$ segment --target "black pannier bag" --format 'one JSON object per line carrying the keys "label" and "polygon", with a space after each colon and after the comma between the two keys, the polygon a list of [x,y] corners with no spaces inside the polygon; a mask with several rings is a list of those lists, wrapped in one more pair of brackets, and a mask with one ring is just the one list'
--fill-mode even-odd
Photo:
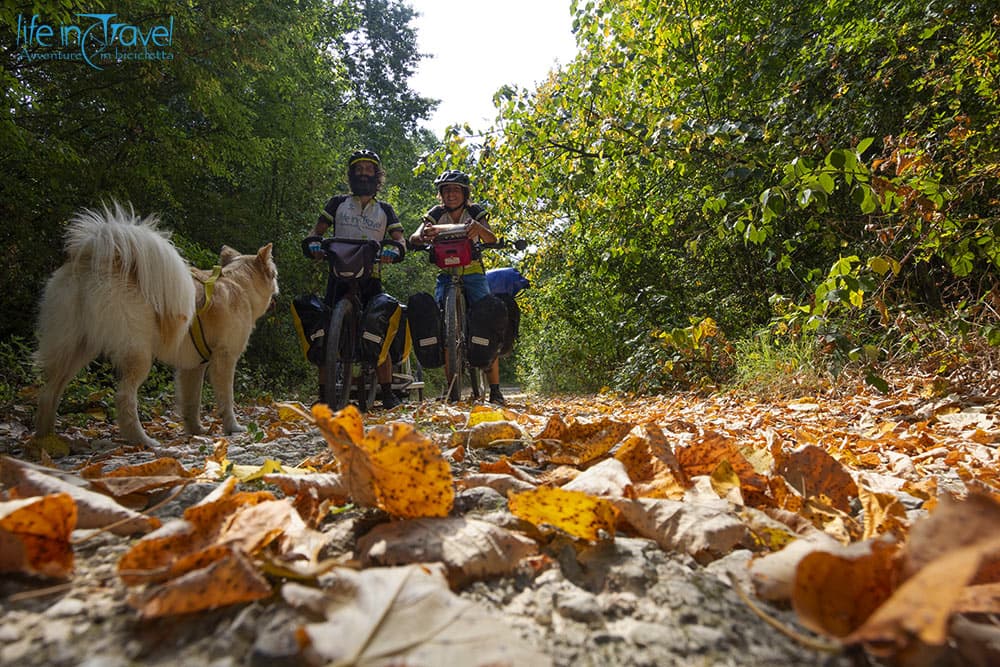
{"label": "black pannier bag", "polygon": [[396,334],[393,338],[390,347],[389,354],[393,364],[399,364],[408,358],[412,350],[412,342],[407,315],[407,306],[400,304],[401,314]]}
{"label": "black pannier bag", "polygon": [[332,312],[331,308],[325,304],[321,298],[314,294],[304,294],[294,298],[291,306],[293,323],[297,332],[304,355],[308,362],[318,366],[323,364],[325,357],[325,334]]}
{"label": "black pannier bag", "polygon": [[507,307],[497,295],[489,295],[472,304],[469,308],[467,347],[467,357],[470,365],[479,368],[488,368],[500,353],[508,323]]}
{"label": "black pannier bag", "polygon": [[513,348],[514,342],[519,336],[520,309],[518,303],[512,295],[504,293],[494,295],[504,302],[507,312],[508,317],[499,355],[505,357],[511,353]]}
{"label": "black pannier bag", "polygon": [[371,298],[364,311],[362,318],[362,329],[360,338],[361,354],[364,361],[375,364],[383,364],[388,357],[391,344],[397,332],[402,312],[400,304],[396,299],[385,293],[378,293]]}
{"label": "black pannier bag", "polygon": [[438,368],[444,365],[444,353],[440,311],[433,296],[425,292],[417,292],[409,297],[407,304],[407,318],[413,349],[421,366],[425,368]]}

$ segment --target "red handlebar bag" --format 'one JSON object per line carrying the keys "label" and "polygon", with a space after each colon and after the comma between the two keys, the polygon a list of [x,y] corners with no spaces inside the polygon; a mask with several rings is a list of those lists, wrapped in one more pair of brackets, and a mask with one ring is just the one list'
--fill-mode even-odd
{"label": "red handlebar bag", "polygon": [[431,261],[442,269],[448,269],[466,266],[472,262],[472,242],[467,238],[457,238],[459,239],[438,240],[434,243],[431,253]]}

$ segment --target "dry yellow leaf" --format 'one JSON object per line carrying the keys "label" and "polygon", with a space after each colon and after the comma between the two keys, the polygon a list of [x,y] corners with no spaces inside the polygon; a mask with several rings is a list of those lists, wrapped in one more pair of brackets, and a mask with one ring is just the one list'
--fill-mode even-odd
{"label": "dry yellow leaf", "polygon": [[455,497],[450,465],[442,456],[437,446],[428,438],[418,432],[410,424],[394,423],[373,427],[361,444],[371,470],[378,506],[393,516],[405,518],[430,517],[444,517],[450,512]]}
{"label": "dry yellow leaf", "polygon": [[598,540],[602,531],[609,536],[614,537],[617,510],[609,501],[591,496],[584,493],[556,488],[541,488],[536,490],[510,494],[508,501],[510,513],[537,526],[550,525],[576,537],[592,541]]}

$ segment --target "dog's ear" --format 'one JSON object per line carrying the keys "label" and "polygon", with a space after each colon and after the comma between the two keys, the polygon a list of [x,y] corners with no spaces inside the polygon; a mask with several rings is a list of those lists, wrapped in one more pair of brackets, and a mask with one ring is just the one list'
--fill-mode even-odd
{"label": "dog's ear", "polygon": [[228,246],[224,245],[221,250],[220,257],[220,262],[221,266],[225,266],[236,258],[240,256],[240,253],[236,250]]}
{"label": "dog's ear", "polygon": [[258,250],[257,257],[262,264],[267,265],[271,258],[272,244],[268,242],[268,244],[262,247]]}

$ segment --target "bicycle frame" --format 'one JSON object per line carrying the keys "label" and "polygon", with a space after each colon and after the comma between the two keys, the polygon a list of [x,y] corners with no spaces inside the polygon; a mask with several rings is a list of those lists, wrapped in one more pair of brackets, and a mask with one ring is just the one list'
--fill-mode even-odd
{"label": "bicycle frame", "polygon": [[[360,280],[371,274],[370,268],[366,276],[338,277],[334,279],[347,286],[346,292],[336,299],[332,306],[332,313],[327,331],[323,374],[327,402],[332,410],[342,409],[350,402],[351,390],[356,387],[359,408],[363,413],[374,400],[376,366],[359,358],[358,352],[361,333],[361,318],[363,311],[360,292]],[[323,241],[323,249],[328,252],[331,245],[336,242],[348,242],[359,245],[379,242],[331,238]],[[402,245],[395,241],[385,240],[380,245],[390,244],[402,250]],[[360,372],[356,379],[354,372],[355,364],[360,364]],[[334,271],[333,258],[329,256],[330,270]],[[402,253],[394,261],[402,261]]]}
{"label": "bicycle frame", "polygon": [[451,401],[457,401],[461,399],[463,388],[463,380],[467,370],[474,399],[481,397],[481,371],[468,365],[465,333],[468,326],[468,313],[463,279],[460,268],[448,269],[451,279],[445,290],[442,306],[444,317],[444,330],[446,369],[447,395]]}

